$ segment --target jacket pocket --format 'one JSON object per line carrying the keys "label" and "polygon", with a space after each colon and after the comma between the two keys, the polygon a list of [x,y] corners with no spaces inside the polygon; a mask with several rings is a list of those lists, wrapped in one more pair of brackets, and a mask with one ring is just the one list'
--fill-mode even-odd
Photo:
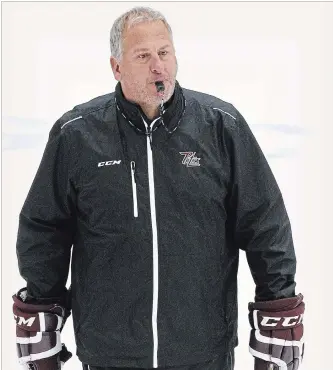
{"label": "jacket pocket", "polygon": [[133,202],[133,211],[134,217],[138,217],[138,213],[137,194],[137,189],[135,177],[135,162],[133,161],[131,161],[131,174],[132,184]]}

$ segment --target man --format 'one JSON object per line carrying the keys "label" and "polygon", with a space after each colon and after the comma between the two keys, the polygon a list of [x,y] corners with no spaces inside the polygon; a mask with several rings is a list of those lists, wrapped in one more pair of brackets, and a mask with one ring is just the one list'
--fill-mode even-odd
{"label": "man", "polygon": [[[295,274],[296,262],[290,224],[280,190],[261,150],[245,120],[234,106],[210,95],[182,88],[177,80],[177,63],[171,28],[161,14],[149,8],[136,7],[117,19],[111,30],[111,66],[117,83],[115,91],[76,106],[53,125],[40,166],[21,212],[17,242],[19,270],[28,285],[13,296],[16,321],[19,359],[28,369],[55,370],[72,356],[61,343],[60,332],[72,311],[78,357],[86,369],[145,368],[186,368],[234,370],[234,349],[237,345],[237,269],[240,249],[245,251],[256,286],[255,301],[249,304],[249,316],[251,327],[250,350],[255,359],[255,369],[297,369],[303,354],[303,296],[295,294]],[[66,288],[71,252],[71,290]]]}

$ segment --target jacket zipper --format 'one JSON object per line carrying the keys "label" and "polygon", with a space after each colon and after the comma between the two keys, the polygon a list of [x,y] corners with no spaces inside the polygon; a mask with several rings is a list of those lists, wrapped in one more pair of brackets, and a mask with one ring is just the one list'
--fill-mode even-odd
{"label": "jacket zipper", "polygon": [[132,184],[133,202],[133,209],[134,217],[138,217],[138,212],[137,195],[137,189],[135,177],[135,162],[133,161],[131,161],[131,172]]}
{"label": "jacket zipper", "polygon": [[142,118],[144,123],[146,127],[147,137],[147,147],[148,169],[150,204],[151,218],[152,226],[153,248],[153,294],[152,317],[153,345],[153,367],[156,368],[158,367],[157,353],[158,349],[158,336],[157,319],[158,297],[158,286],[159,282],[158,277],[158,246],[157,227],[156,214],[155,197],[154,174],[153,162],[152,143],[152,129],[154,124],[158,119],[152,122],[150,128],[148,126],[144,119]]}

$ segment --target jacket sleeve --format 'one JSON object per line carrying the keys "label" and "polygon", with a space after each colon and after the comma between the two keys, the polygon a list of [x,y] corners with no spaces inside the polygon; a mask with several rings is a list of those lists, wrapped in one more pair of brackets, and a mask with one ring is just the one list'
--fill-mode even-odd
{"label": "jacket sleeve", "polygon": [[71,179],[70,163],[71,159],[70,147],[67,142],[65,133],[62,129],[58,120],[52,128],[38,169],[20,213],[16,249],[20,274],[27,283],[27,290],[28,296],[44,301],[51,301],[60,297],[65,297],[67,291],[66,284],[68,276],[71,251],[74,233],[75,194]]}
{"label": "jacket sleeve", "polygon": [[232,131],[232,136],[230,148],[231,177],[230,194],[230,225],[235,245],[246,252],[246,256],[256,287],[255,301],[271,300],[295,296],[295,285],[296,259],[293,242],[291,226],[282,195],[275,178],[259,145],[243,116],[236,110],[237,114]]}

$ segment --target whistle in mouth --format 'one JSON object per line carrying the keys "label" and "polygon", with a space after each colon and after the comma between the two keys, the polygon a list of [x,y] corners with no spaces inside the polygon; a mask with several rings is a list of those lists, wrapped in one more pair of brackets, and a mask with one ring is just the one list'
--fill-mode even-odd
{"label": "whistle in mouth", "polygon": [[163,92],[165,89],[164,83],[161,81],[156,81],[155,84],[157,91],[158,92]]}

